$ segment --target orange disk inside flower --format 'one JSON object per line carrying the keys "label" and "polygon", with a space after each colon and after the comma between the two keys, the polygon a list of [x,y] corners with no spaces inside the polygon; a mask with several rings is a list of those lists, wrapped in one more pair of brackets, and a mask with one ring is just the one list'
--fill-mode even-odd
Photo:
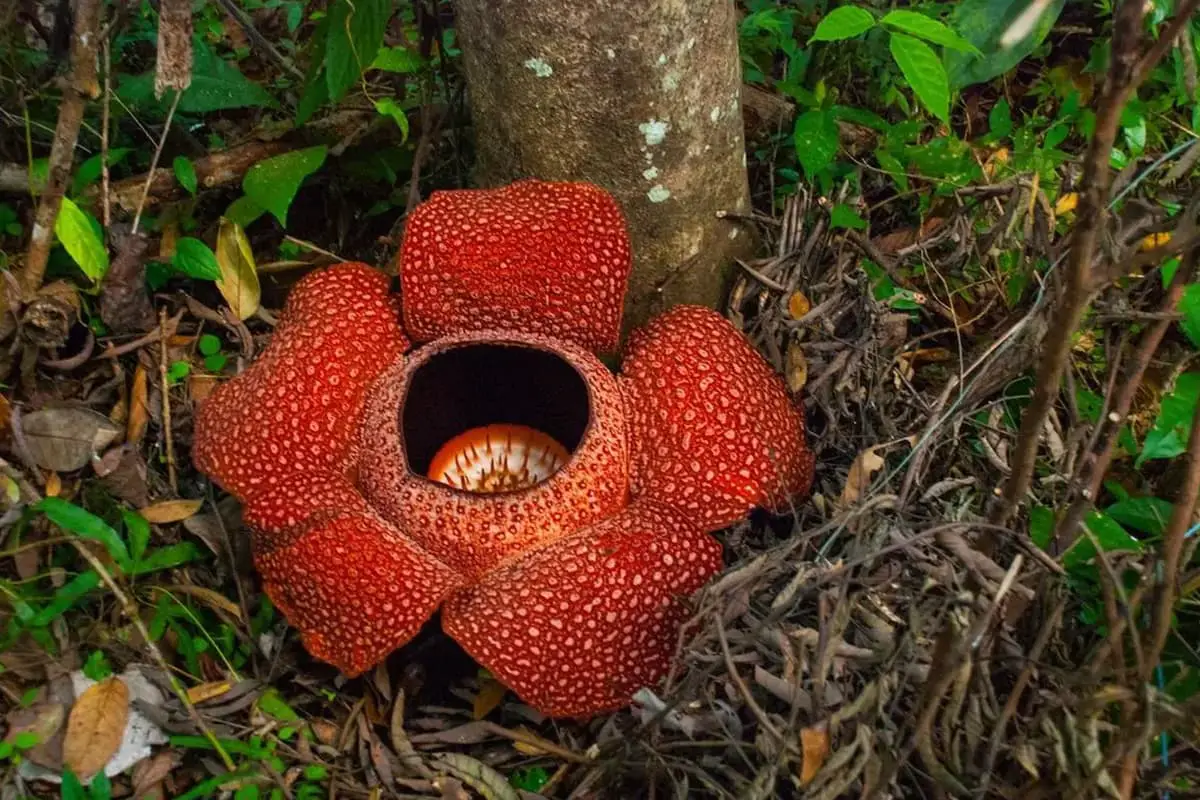
{"label": "orange disk inside flower", "polygon": [[568,461],[570,454],[561,444],[548,435],[530,427],[514,424],[492,424],[471,429],[446,442],[434,456],[427,474],[430,479],[463,490],[480,493],[493,493],[513,491],[533,486],[550,477]]}

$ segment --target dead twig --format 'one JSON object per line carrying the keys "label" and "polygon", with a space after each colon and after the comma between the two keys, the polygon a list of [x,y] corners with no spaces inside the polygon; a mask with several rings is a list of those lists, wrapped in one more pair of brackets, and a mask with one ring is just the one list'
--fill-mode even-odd
{"label": "dead twig", "polygon": [[59,115],[49,156],[48,177],[40,198],[25,260],[19,279],[24,296],[31,297],[41,286],[53,240],[53,234],[64,194],[70,180],[75,150],[84,113],[85,99],[98,95],[96,58],[103,4],[98,0],[80,0],[74,6],[75,21],[71,45],[71,75],[64,83],[59,109]]}

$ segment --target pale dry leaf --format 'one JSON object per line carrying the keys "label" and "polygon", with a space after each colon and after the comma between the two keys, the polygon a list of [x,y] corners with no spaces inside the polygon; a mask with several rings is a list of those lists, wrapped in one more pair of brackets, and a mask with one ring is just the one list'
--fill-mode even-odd
{"label": "pale dry leaf", "polygon": [[146,431],[150,417],[148,402],[148,373],[144,365],[139,364],[135,370],[130,395],[130,410],[127,422],[126,441],[135,446],[141,443]]}
{"label": "pale dry leaf", "polygon": [[229,692],[232,686],[231,681],[216,681],[203,683],[189,688],[186,693],[188,700],[193,704],[198,704],[221,696]]}
{"label": "pale dry leaf", "polygon": [[885,464],[884,459],[875,452],[876,448],[866,448],[856,456],[849,469],[847,480],[840,498],[840,502],[843,507],[852,505],[859,501],[862,495],[868,488],[873,475]]}
{"label": "pale dry leaf", "polygon": [[471,787],[487,800],[522,800],[517,791],[501,773],[481,761],[461,753],[442,753],[437,756],[438,765],[447,773]]}
{"label": "pale dry leaf", "polygon": [[256,265],[250,245],[241,226],[223,217],[220,222],[215,253],[222,277],[215,283],[233,313],[241,320],[248,319],[260,307],[261,291]]}
{"label": "pale dry leaf", "polygon": [[809,313],[811,309],[811,302],[807,296],[801,291],[795,291],[789,296],[788,303],[788,312],[790,317],[794,320],[799,320]]}
{"label": "pale dry leaf", "polygon": [[65,710],[63,704],[55,702],[38,702],[26,708],[16,707],[5,716],[5,723],[8,729],[3,741],[12,743],[20,733],[33,733],[40,743],[48,742],[60,728],[65,718]]}
{"label": "pale dry leaf", "polygon": [[786,354],[785,374],[789,389],[793,392],[798,392],[804,387],[807,381],[808,366],[806,357],[800,344],[794,340],[788,343]]}
{"label": "pale dry leaf", "polygon": [[830,752],[830,738],[827,730],[822,727],[805,727],[800,732],[802,759],[799,781],[802,787],[811,783],[824,764]]}
{"label": "pale dry leaf", "polygon": [[31,457],[38,466],[58,472],[71,472],[82,468],[90,462],[94,455],[103,450],[116,439],[121,432],[107,417],[88,408],[46,408],[27,414],[22,419],[22,427]]}
{"label": "pale dry leaf", "polygon": [[113,677],[89,687],[77,700],[70,713],[64,747],[64,764],[85,781],[105,766],[121,744],[129,714],[129,690],[121,679]]}
{"label": "pale dry leaf", "polygon": [[138,513],[151,524],[166,524],[183,521],[195,515],[204,503],[203,499],[179,499],[162,501],[140,509]]}

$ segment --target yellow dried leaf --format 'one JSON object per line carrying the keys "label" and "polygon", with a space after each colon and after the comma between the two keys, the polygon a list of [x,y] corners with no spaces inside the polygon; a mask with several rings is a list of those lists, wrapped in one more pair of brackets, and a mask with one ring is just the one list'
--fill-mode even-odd
{"label": "yellow dried leaf", "polygon": [[199,510],[203,503],[203,499],[183,499],[164,501],[150,505],[140,510],[139,514],[149,522],[156,524],[167,524],[184,520],[190,518]]}
{"label": "yellow dried leaf", "polygon": [[189,688],[186,693],[189,701],[194,704],[200,703],[223,695],[229,691],[232,685],[229,681],[218,681],[216,682],[208,682]]}
{"label": "yellow dried leaf", "polygon": [[62,491],[62,486],[61,479],[57,472],[51,471],[46,477],[45,493],[47,497],[58,497]]}
{"label": "yellow dried leaf", "polygon": [[[548,742],[525,726],[521,726],[515,729],[515,730],[528,740],[527,741],[513,740],[513,747],[520,753],[527,756],[544,756],[554,752],[555,748],[553,744]],[[536,742],[546,742],[546,747],[538,747]]]}
{"label": "yellow dried leaf", "polygon": [[473,715],[475,720],[481,720],[488,716],[501,702],[507,691],[506,687],[494,678],[488,677],[481,681],[480,688],[473,701]]}
{"label": "yellow dried leaf", "polygon": [[1170,232],[1160,232],[1162,233],[1151,234],[1145,237],[1141,242],[1140,249],[1144,251],[1149,250],[1168,244],[1172,238]]}
{"label": "yellow dried leaf", "polygon": [[1054,211],[1056,216],[1071,212],[1075,210],[1078,204],[1078,194],[1073,192],[1062,195],[1059,197],[1055,205]]}
{"label": "yellow dried leaf", "polygon": [[140,444],[145,434],[149,420],[148,395],[148,374],[146,368],[140,363],[135,370],[130,395],[130,409],[127,424],[126,441],[132,445],[136,446]]}
{"label": "yellow dried leaf", "polygon": [[159,246],[159,259],[163,261],[170,262],[175,255],[176,247],[180,232],[179,227],[178,220],[174,218],[170,218],[163,223],[161,230],[161,234]]}
{"label": "yellow dried leaf", "polygon": [[222,277],[215,284],[235,315],[242,320],[249,318],[258,309],[261,297],[261,290],[252,250],[241,226],[223,217],[220,222],[215,253]]}
{"label": "yellow dried leaf", "polygon": [[860,452],[851,464],[846,483],[840,498],[841,506],[850,506],[857,502],[869,486],[872,477],[885,463],[883,458],[876,454],[875,448],[869,448]]}
{"label": "yellow dried leaf", "polygon": [[95,684],[87,689],[77,700],[70,712],[63,748],[63,763],[86,783],[89,778],[104,767],[120,746],[128,719],[129,705],[129,691],[123,681],[114,677]]}
{"label": "yellow dried leaf", "polygon": [[796,291],[791,294],[788,300],[788,313],[793,319],[798,320],[808,314],[811,309],[811,302],[804,293],[800,291]]}
{"label": "yellow dried leaf", "polygon": [[801,730],[800,734],[802,758],[800,780],[800,786],[808,786],[819,772],[830,752],[830,739],[827,730],[822,728],[806,727]]}
{"label": "yellow dried leaf", "polygon": [[788,344],[785,359],[785,373],[789,389],[793,392],[799,392],[807,382],[807,360],[802,348],[797,342],[793,341]]}

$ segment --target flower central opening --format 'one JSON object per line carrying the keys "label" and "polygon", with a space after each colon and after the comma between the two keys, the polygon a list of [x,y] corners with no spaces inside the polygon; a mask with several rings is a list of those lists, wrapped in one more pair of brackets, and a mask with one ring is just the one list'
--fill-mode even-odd
{"label": "flower central opening", "polygon": [[432,356],[414,371],[401,411],[406,459],[411,471],[463,491],[486,493],[518,491],[542,483],[567,464],[586,431],[591,413],[587,386],[578,371],[559,355],[531,347],[491,343],[454,346]]}
{"label": "flower central opening", "polygon": [[526,425],[494,424],[471,429],[448,441],[435,456],[428,472],[429,478],[458,488],[479,493],[492,493],[518,490],[535,485],[554,474],[571,456],[566,449],[551,437]]}

